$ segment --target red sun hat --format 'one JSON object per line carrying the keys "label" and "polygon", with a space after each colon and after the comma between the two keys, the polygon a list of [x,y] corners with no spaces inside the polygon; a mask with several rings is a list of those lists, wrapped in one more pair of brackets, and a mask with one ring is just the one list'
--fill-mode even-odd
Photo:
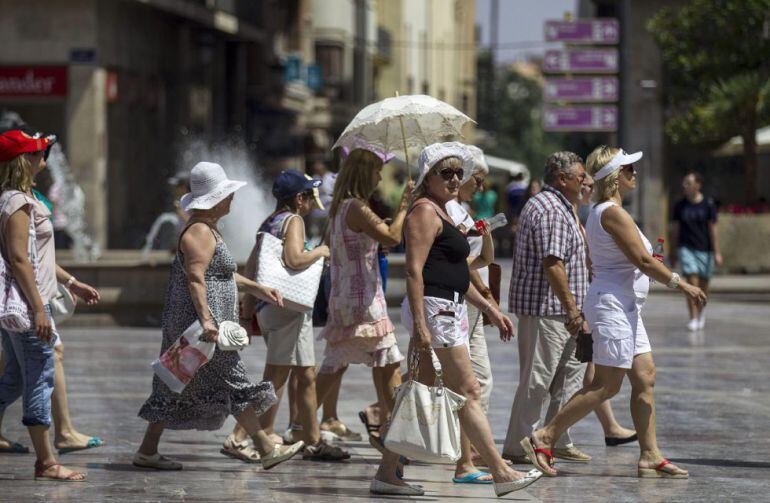
{"label": "red sun hat", "polygon": [[25,153],[30,153],[43,151],[49,146],[49,141],[46,137],[35,138],[19,130],[12,130],[4,133],[0,134],[0,162],[5,162],[13,159]]}

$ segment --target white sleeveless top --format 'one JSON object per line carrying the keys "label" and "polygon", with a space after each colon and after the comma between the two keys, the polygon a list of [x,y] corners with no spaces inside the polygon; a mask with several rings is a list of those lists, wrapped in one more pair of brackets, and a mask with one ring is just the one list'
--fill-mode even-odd
{"label": "white sleeveless top", "polygon": [[[606,201],[591,208],[586,225],[587,244],[592,266],[592,280],[590,288],[618,294],[633,295],[639,298],[645,298],[649,290],[649,278],[631,263],[615,242],[613,238],[601,225],[601,217],[604,210],[617,203]],[[640,236],[648,253],[652,254],[652,247],[649,241],[637,227]]]}

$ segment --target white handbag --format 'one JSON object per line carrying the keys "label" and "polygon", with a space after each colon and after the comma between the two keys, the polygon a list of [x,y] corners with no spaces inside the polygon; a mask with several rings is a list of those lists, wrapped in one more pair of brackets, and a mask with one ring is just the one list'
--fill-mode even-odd
{"label": "white handbag", "polygon": [[[258,232],[257,237],[258,256],[257,254],[255,281],[260,284],[278,290],[283,298],[284,307],[296,311],[303,312],[312,310],[317,296],[323,267],[324,259],[320,258],[302,270],[293,270],[286,267],[283,258],[283,240],[277,238],[268,232]],[[288,217],[284,223],[285,226],[292,217]]]}
{"label": "white handbag", "polygon": [[54,320],[57,325],[69,319],[74,313],[76,305],[76,301],[67,287],[61,283],[57,283],[57,295],[49,301]]}
{"label": "white handbag", "polygon": [[[0,290],[0,328],[13,332],[24,332],[34,328],[34,316],[27,300],[20,288],[6,259],[3,255],[0,259],[0,280],[3,286]],[[34,209],[30,214],[30,221],[28,231],[28,256],[33,268],[35,279],[37,284],[39,262],[36,243],[36,232],[34,224]],[[11,197],[21,192],[15,191],[8,191],[3,194],[3,204],[0,208],[0,214]]]}
{"label": "white handbag", "polygon": [[398,387],[395,404],[390,423],[384,442],[385,446],[389,451],[424,462],[437,463],[456,462],[461,455],[458,411],[465,405],[466,398],[443,386],[441,369],[436,370],[437,386],[430,387],[415,381],[418,358],[417,353],[413,352],[410,359],[410,380]]}

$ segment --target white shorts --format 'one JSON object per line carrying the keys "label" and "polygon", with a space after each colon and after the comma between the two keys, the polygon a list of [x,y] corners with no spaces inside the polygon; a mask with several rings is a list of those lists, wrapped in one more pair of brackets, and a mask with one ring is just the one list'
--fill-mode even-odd
{"label": "white shorts", "polygon": [[[431,347],[436,348],[447,348],[469,343],[469,337],[467,313],[467,305],[463,302],[458,303],[441,298],[425,296],[423,302],[423,309],[427,327],[431,335]],[[407,329],[411,337],[413,329],[413,321],[407,297],[402,303],[402,323]]]}
{"label": "white shorts", "polygon": [[641,315],[641,311],[646,299],[637,297],[633,294],[619,294],[599,288],[590,288],[583,307],[586,318],[593,335],[593,363],[601,365],[628,369],[632,368],[633,358],[637,355],[651,352],[651,347]]}

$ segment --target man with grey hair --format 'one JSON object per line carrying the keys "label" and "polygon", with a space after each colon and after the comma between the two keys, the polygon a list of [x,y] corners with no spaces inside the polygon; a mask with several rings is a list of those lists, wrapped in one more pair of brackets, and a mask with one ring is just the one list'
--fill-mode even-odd
{"label": "man with grey hair", "polygon": [[[586,173],[582,158],[575,153],[563,151],[552,154],[546,161],[543,190],[528,200],[521,213],[513,259],[513,268],[509,294],[509,310],[519,318],[518,339],[520,375],[503,452],[504,457],[519,462],[526,459],[519,441],[532,433],[540,419],[541,411],[547,400],[560,406],[549,408],[543,424],[548,423],[562,405],[581,388],[585,366],[575,358],[575,337],[581,330],[589,331],[581,312],[588,282],[585,240],[573,208],[579,199]],[[558,458],[587,462],[591,458],[573,446],[568,430],[554,446],[553,455]]]}

